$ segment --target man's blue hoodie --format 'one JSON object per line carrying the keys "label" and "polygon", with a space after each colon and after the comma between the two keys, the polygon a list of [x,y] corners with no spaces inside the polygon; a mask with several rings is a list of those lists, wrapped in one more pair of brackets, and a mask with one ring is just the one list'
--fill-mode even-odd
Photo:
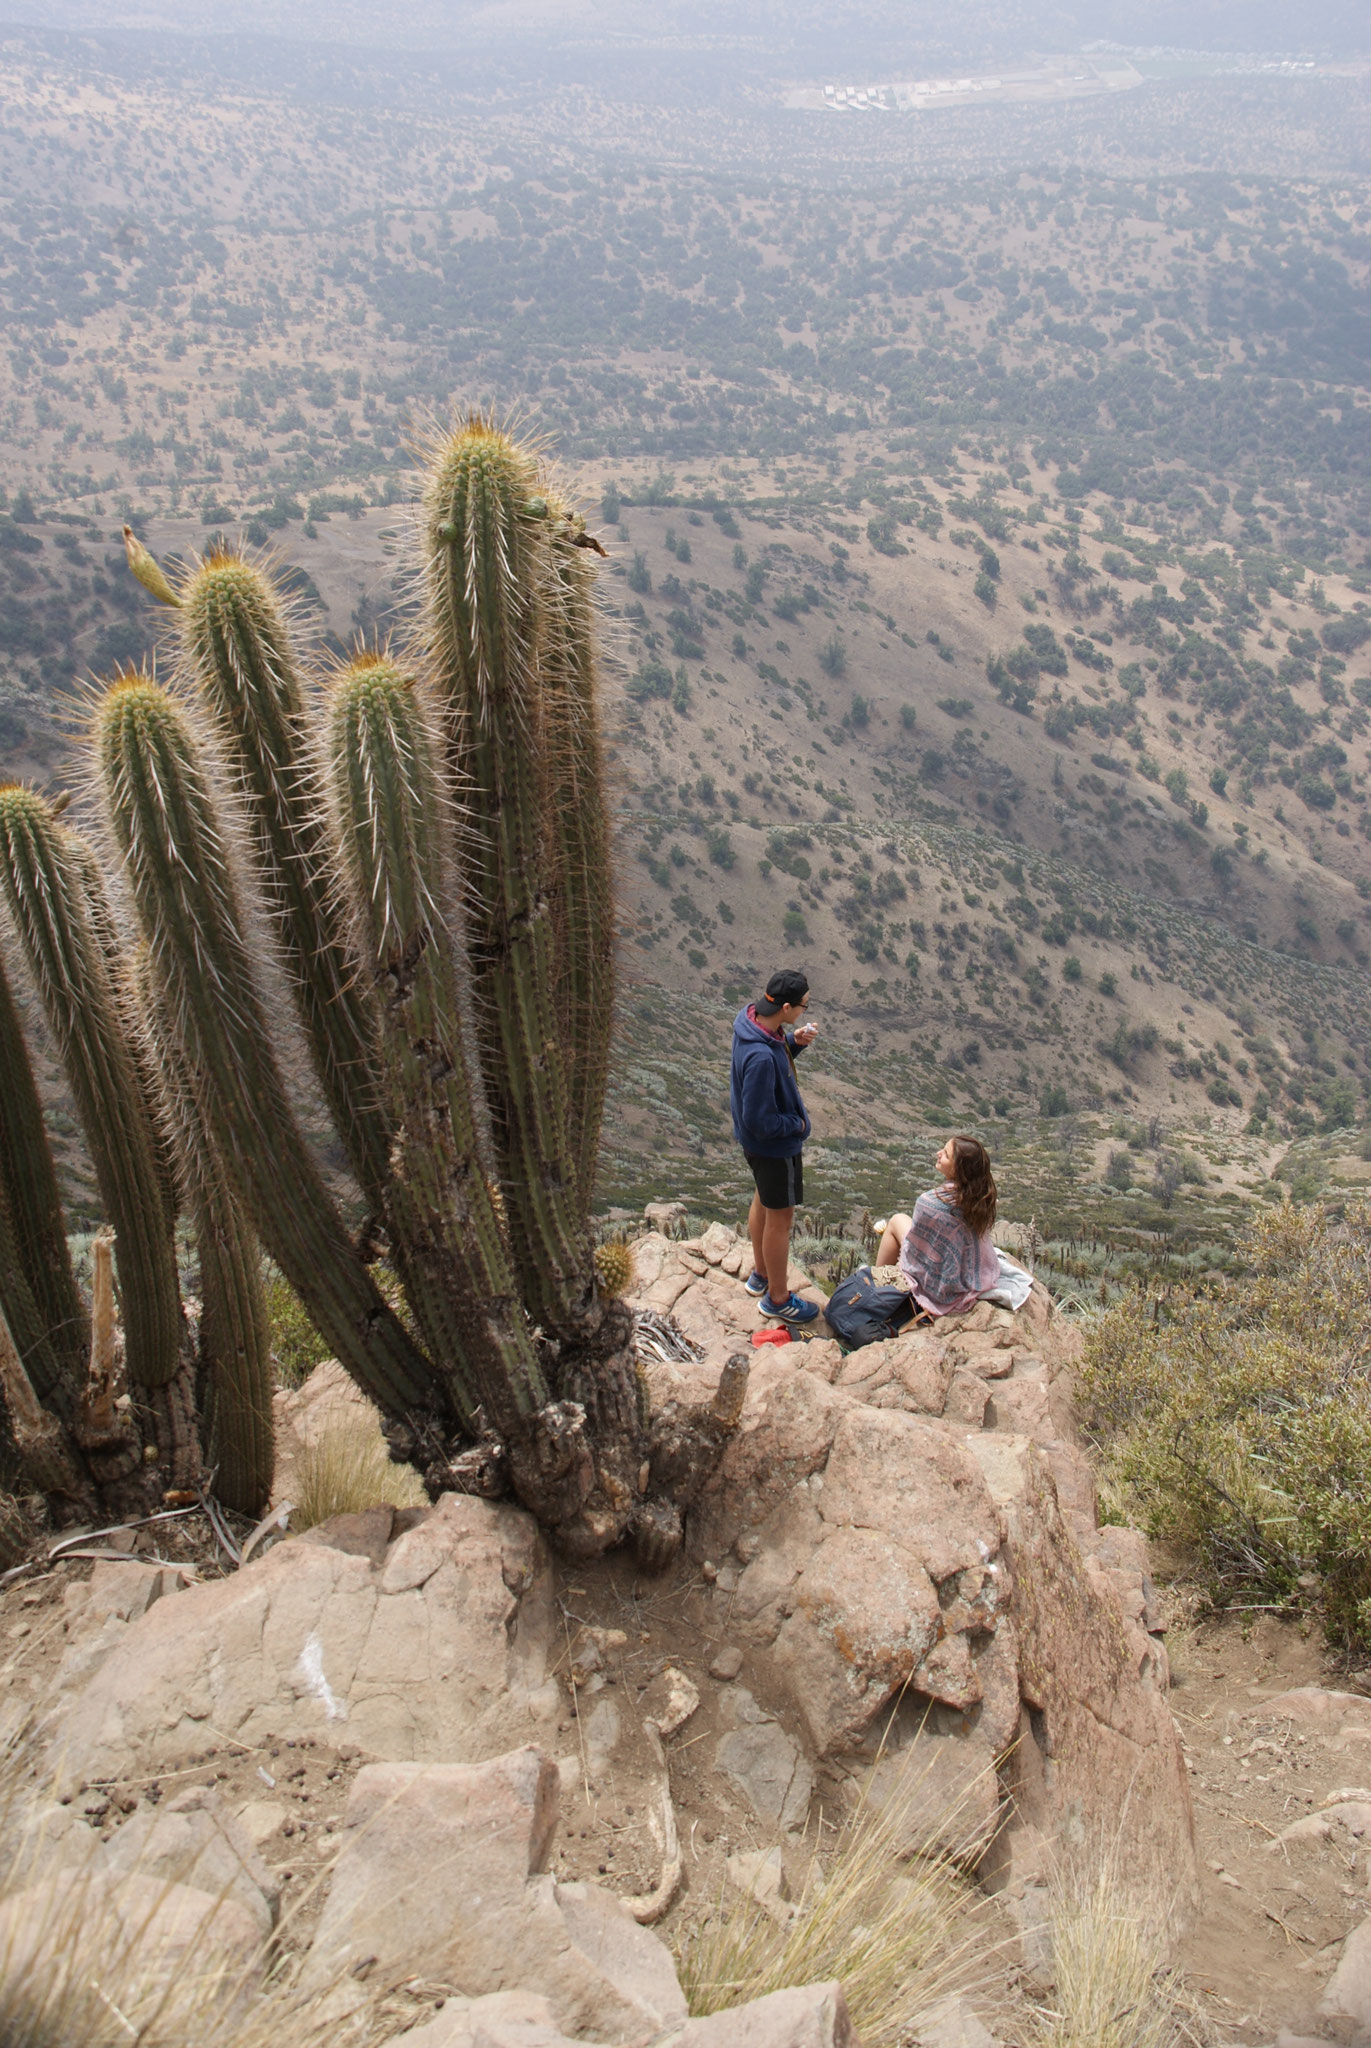
{"label": "man's blue hoodie", "polygon": [[812,1128],[795,1076],[793,1040],[766,1030],[749,1015],[748,1005],[734,1018],[730,1098],[734,1136],[748,1155],[782,1159],[799,1153]]}

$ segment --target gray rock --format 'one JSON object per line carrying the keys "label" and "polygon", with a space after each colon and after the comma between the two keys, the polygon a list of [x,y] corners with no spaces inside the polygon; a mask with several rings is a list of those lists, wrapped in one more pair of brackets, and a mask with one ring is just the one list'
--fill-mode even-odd
{"label": "gray rock", "polygon": [[536,1731],[528,1703],[546,1682],[551,1661],[551,1581],[546,1551],[532,1518],[515,1508],[453,1493],[378,1551],[383,1517],[397,1528],[408,1519],[385,1509],[334,1531],[356,1547],[329,1540],[283,1542],[232,1575],[157,1601],[141,1618],[126,1624],[112,1615],[67,1653],[59,1680],[65,1692],[51,1748],[51,1768],[59,1794],[89,1781],[174,1769],[205,1746],[207,1725],[222,1738],[247,1744],[310,1735],[398,1760],[487,1756]]}
{"label": "gray rock", "polygon": [[442,2010],[429,2023],[387,2040],[381,2048],[576,2048],[558,2025],[551,2003],[540,1995],[519,1991],[493,1993],[476,1999],[446,1998]]}
{"label": "gray rock", "polygon": [[11,1888],[61,1869],[106,1868],[106,1847],[100,1835],[73,1806],[42,1799],[25,1810],[12,1813],[7,1833],[8,1877]]}
{"label": "gray rock", "polygon": [[531,1746],[478,1766],[391,1764],[365,1766],[354,1780],[332,1882],[304,1973],[306,1988],[325,1992],[370,1957],[375,1978],[424,1974],[451,1982],[469,1998],[517,1987],[548,1999],[558,2026],[575,2034],[611,2042],[642,2039],[687,2016],[668,1949],[598,1886],[556,1884],[546,1870],[558,1814],[559,1782],[556,1765]]}
{"label": "gray rock", "polygon": [[757,1725],[772,1718],[758,1703],[748,1687],[734,1683],[718,1700],[718,1714],[722,1726],[728,1728]]}
{"label": "gray rock", "polygon": [[765,1721],[725,1733],[716,1744],[716,1763],[740,1788],[760,1819],[788,1830],[804,1825],[813,1788],[812,1772],[796,1741],[775,1721]]}
{"label": "gray rock", "polygon": [[106,1867],[116,1875],[132,1874],[189,1885],[216,1897],[231,1897],[250,1914],[264,1939],[271,1932],[279,1902],[279,1883],[260,1858],[246,1828],[228,1811],[212,1785],[189,1788],[160,1808],[140,1808],[111,1837],[106,1847]]}
{"label": "gray rock", "polygon": [[939,1853],[971,1868],[983,1857],[1002,1815],[995,1752],[976,1729],[964,1734],[941,1734],[926,1726],[910,1741],[885,1753],[868,1774],[866,1796],[874,1807],[885,1812],[894,1831],[893,1847],[902,1858]]}
{"label": "gray rock", "polygon": [[1348,1936],[1338,1963],[1319,2004],[1319,2013],[1330,2017],[1350,2018],[1364,2028],[1371,2028],[1371,1917]]}
{"label": "gray rock", "polygon": [[718,1652],[709,1667],[709,1676],[719,1682],[728,1683],[736,1680],[742,1668],[743,1658],[742,1650],[733,1645],[725,1645]]}
{"label": "gray rock", "polygon": [[164,1594],[178,1590],[182,1582],[179,1574],[161,1567],[131,1560],[118,1562],[103,1560],[96,1562],[89,1583],[83,1614],[92,1620],[112,1615],[125,1622],[136,1619]]}
{"label": "gray rock", "polygon": [[911,2048],[1000,2048],[1000,2044],[963,1998],[952,1998],[942,2003],[913,2029]]}
{"label": "gray rock", "polygon": [[832,1982],[783,1990],[724,2012],[690,2021],[671,2048],[737,2048],[744,2042],[748,2048],[861,2048],[852,2026],[840,1983]]}
{"label": "gray rock", "polygon": [[[708,2018],[690,2020],[662,2035],[662,2048],[735,2048],[745,2040],[749,2048],[861,2048],[851,2026],[840,1984],[830,1983],[782,1991]],[[449,1999],[433,2021],[384,2043],[382,2048],[588,2048],[585,2042],[573,2042],[561,2031],[548,2000],[523,1992],[507,1992],[475,1999]]]}

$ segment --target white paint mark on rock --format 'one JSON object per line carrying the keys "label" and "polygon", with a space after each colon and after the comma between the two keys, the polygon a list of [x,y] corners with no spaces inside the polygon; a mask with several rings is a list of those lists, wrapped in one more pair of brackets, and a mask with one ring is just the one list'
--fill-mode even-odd
{"label": "white paint mark on rock", "polygon": [[295,1676],[302,1681],[306,1690],[321,1703],[328,1717],[333,1720],[347,1719],[347,1702],[340,1701],[330,1685],[324,1672],[322,1642],[319,1631],[311,1631],[304,1645],[297,1663]]}

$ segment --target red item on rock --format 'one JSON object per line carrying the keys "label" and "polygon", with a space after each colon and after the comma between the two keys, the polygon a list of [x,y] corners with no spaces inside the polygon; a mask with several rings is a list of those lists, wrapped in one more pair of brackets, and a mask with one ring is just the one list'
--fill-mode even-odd
{"label": "red item on rock", "polygon": [[753,1331],[751,1337],[752,1345],[758,1347],[768,1344],[784,1344],[791,1341],[791,1332],[785,1327],[770,1327]]}

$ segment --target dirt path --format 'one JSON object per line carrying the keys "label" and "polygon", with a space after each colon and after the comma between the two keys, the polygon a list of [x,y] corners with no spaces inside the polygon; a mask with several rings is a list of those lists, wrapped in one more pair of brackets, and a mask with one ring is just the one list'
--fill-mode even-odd
{"label": "dirt path", "polygon": [[1227,1617],[1173,1638],[1173,1707],[1185,1744],[1192,1785],[1202,1882],[1201,1913],[1179,1959],[1226,2041],[1269,2044],[1281,2027],[1339,2040],[1336,2029],[1317,2018],[1317,2003],[1347,1935],[1371,1909],[1367,1853],[1349,1830],[1336,1825],[1327,1838],[1276,1844],[1283,1829],[1323,1808],[1333,1794],[1371,1785],[1371,1697],[1331,1717],[1317,1713],[1318,1702],[1293,1702],[1293,1712],[1277,1704],[1295,1689],[1347,1687],[1330,1665],[1317,1632],[1269,1616]]}

